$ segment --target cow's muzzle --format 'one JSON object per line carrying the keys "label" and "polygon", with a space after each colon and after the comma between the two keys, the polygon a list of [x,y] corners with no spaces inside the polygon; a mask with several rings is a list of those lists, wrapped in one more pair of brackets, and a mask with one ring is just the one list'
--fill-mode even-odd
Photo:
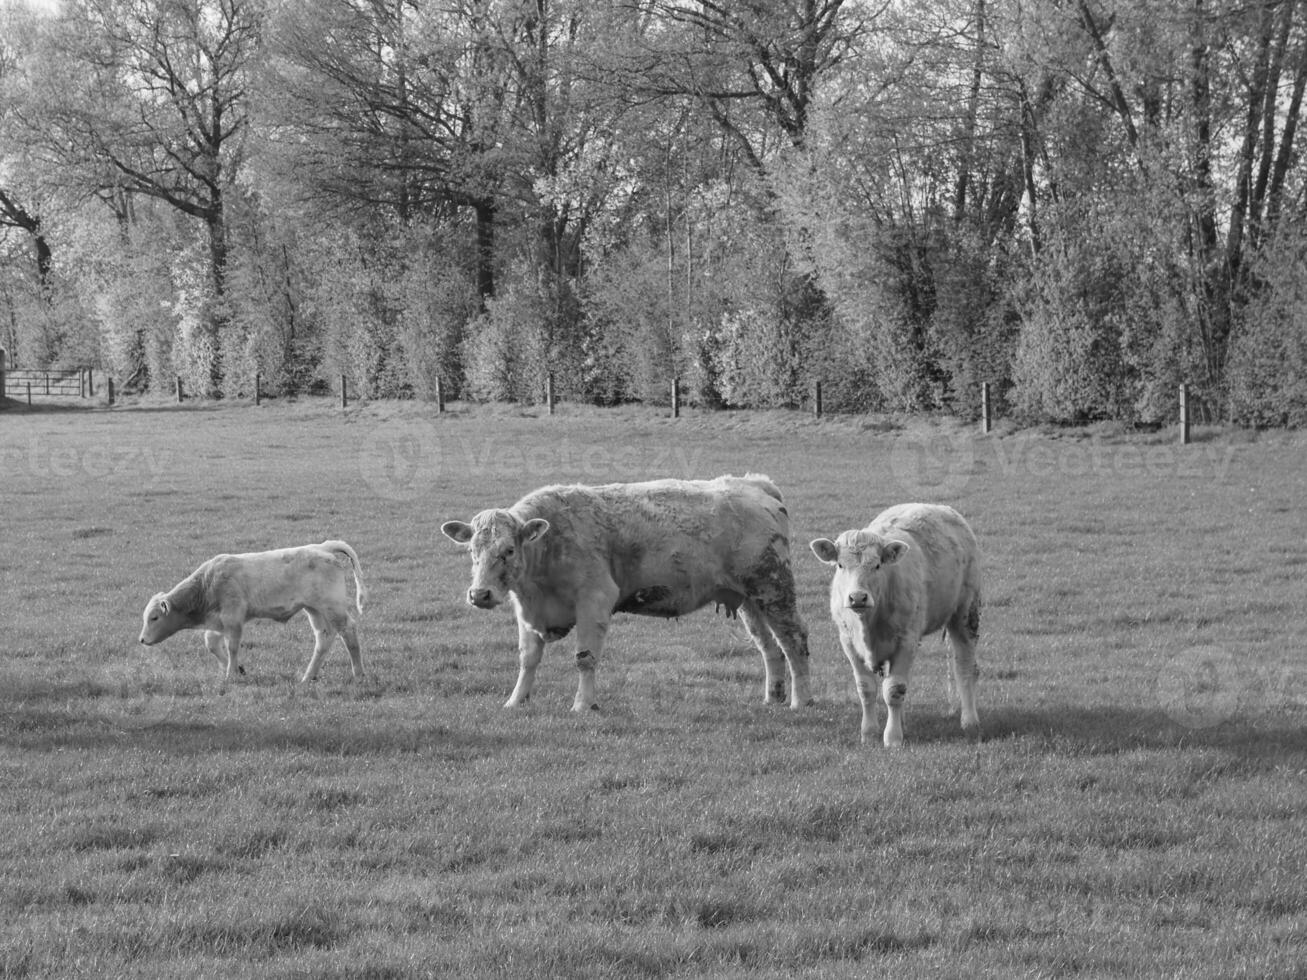
{"label": "cow's muzzle", "polygon": [[848,593],[847,600],[849,608],[856,610],[864,610],[870,607],[870,598],[867,592],[863,591],[856,591]]}
{"label": "cow's muzzle", "polygon": [[480,588],[469,588],[467,595],[467,602],[476,608],[487,609],[493,608],[500,603],[494,596],[490,589]]}

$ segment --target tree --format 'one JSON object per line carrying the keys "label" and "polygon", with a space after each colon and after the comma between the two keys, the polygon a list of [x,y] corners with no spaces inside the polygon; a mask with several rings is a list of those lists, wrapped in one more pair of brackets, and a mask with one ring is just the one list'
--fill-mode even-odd
{"label": "tree", "polygon": [[53,258],[52,250],[43,232],[40,217],[27,209],[11,192],[0,186],[0,225],[20,229],[28,233],[34,246],[36,267],[39,285],[43,294],[48,291]]}
{"label": "tree", "polygon": [[632,80],[633,88],[664,96],[689,97],[703,107],[760,172],[768,156],[767,127],[775,127],[795,148],[803,145],[819,79],[849,56],[869,28],[846,13],[846,0],[751,0],[741,3],[722,3],[717,0],[649,0],[647,10],[665,29],[651,34],[656,46],[644,63],[633,66],[645,80]]}
{"label": "tree", "polygon": [[258,49],[263,11],[260,0],[68,0],[46,39],[27,121],[35,145],[81,190],[120,203],[122,193],[145,195],[203,223],[207,240],[209,285],[213,301],[207,305],[206,330],[213,352],[211,367],[214,384],[218,379],[218,352],[228,249],[227,197],[245,162],[251,72]]}
{"label": "tree", "polygon": [[53,259],[51,246],[42,226],[39,210],[24,199],[24,192],[16,185],[23,182],[23,176],[31,164],[22,158],[18,121],[10,108],[20,92],[21,46],[31,36],[32,24],[25,11],[7,7],[0,10],[0,145],[6,149],[0,157],[0,226],[18,229],[26,233],[33,247],[39,291],[48,297]]}
{"label": "tree", "polygon": [[438,7],[409,0],[310,0],[280,7],[271,32],[272,95],[263,109],[265,130],[275,149],[278,168],[312,204],[345,220],[392,221],[402,227],[419,218],[454,219],[470,212],[475,230],[474,269],[482,299],[495,293],[495,234],[502,180],[498,133],[508,86],[491,17],[493,5],[485,0],[463,0]]}

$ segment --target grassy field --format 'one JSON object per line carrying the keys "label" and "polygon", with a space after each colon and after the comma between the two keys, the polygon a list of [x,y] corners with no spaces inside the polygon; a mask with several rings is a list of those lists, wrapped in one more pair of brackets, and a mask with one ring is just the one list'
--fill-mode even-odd
{"label": "grassy field", "polygon": [[[1062,976],[1307,977],[1307,539],[1307,437],[1203,430],[1194,445],[1119,430],[1001,431],[983,439],[952,423],[743,412],[668,419],[655,410],[461,408],[443,417],[418,404],[335,407],[323,402],[248,407],[137,405],[107,410],[0,413],[0,977],[619,977]],[[578,718],[569,711],[575,679],[568,642],[550,648],[529,707],[501,710],[517,671],[511,615],[466,607],[467,557],[437,527],[545,484],[745,472],[768,472],[788,496],[801,607],[811,628],[816,707],[800,712],[762,705],[762,666],[738,624],[705,611],[676,622],[620,617],[597,675],[601,711]],[[984,740],[970,743],[945,712],[945,647],[930,638],[908,694],[904,752],[857,744],[859,710],[827,610],[826,577],[806,541],[864,523],[885,505],[915,499],[948,501],[971,519],[988,557],[979,700]],[[305,621],[247,628],[247,677],[228,685],[194,633],[148,649],[137,644],[142,606],[212,554],[318,541],[341,536],[358,549],[372,597],[361,628],[366,679],[355,685],[338,646],[311,687],[296,684],[313,644]]]}

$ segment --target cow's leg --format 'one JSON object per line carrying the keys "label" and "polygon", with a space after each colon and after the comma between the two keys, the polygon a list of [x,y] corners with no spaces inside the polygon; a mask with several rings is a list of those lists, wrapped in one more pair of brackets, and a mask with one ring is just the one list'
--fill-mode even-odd
{"label": "cow's leg", "polygon": [[979,630],[980,599],[977,595],[961,605],[946,627],[951,649],[951,661],[953,684],[960,702],[962,729],[970,734],[977,734],[980,726],[976,704],[975,690],[979,673],[975,653]]}
{"label": "cow's leg", "polygon": [[784,704],[786,700],[784,674],[786,657],[764,615],[752,600],[746,599],[739,610],[741,620],[763,657],[765,670],[764,703]]}
{"label": "cow's leg", "polygon": [[363,671],[361,656],[361,647],[357,636],[356,621],[353,617],[347,616],[338,631],[344,640],[351,660],[351,668],[354,679],[362,679]]}
{"label": "cow's leg", "polygon": [[841,629],[840,643],[853,672],[857,693],[860,700],[862,712],[860,732],[860,738],[863,743],[876,734],[877,725],[875,704],[877,695],[877,685],[876,676],[867,666],[852,640]]}
{"label": "cow's leg", "polygon": [[606,614],[578,620],[577,629],[577,643],[576,664],[578,672],[578,685],[572,710],[579,712],[591,709],[598,709],[595,684],[595,674],[611,617]]}
{"label": "cow's leg", "polygon": [[790,707],[796,709],[813,704],[809,676],[809,660],[808,631],[796,608],[792,606],[787,609],[782,609],[779,614],[769,609],[767,615],[784,653],[790,669],[792,689]]}
{"label": "cow's leg", "polygon": [[[358,680],[362,678],[363,672],[361,657],[361,649],[356,631],[357,619],[347,611],[338,611],[329,614],[328,621],[329,627],[344,640],[351,662],[351,671],[353,679]],[[342,598],[342,604],[347,609],[346,600]],[[330,640],[327,647],[330,649]]]}
{"label": "cow's leg", "polygon": [[334,643],[336,633],[326,616],[315,610],[306,608],[305,612],[313,631],[315,639],[315,646],[309,663],[300,681],[305,682],[315,680],[322,658]]}
{"label": "cow's leg", "polygon": [[[228,658],[225,648],[223,631],[206,630],[204,634],[204,641],[206,648],[217,660],[226,673]],[[245,669],[237,665],[236,672],[241,675],[245,674]]]}
{"label": "cow's leg", "polygon": [[220,631],[212,630],[205,630],[203,637],[205,646],[208,651],[219,663],[225,670],[227,662],[227,656],[222,644],[223,635]]}
{"label": "cow's leg", "polygon": [[798,612],[793,575],[786,566],[770,579],[754,598],[788,663],[791,679],[790,707],[795,709],[812,704],[809,676],[809,652],[807,627]]}
{"label": "cow's leg", "polygon": [[947,707],[947,712],[949,717],[957,716],[960,711],[960,702],[958,688],[955,678],[955,664],[950,644],[950,651],[948,655],[950,659],[950,668],[945,674],[945,695]]}
{"label": "cow's leg", "polygon": [[883,737],[884,746],[892,748],[902,747],[903,742],[902,711],[908,687],[909,678],[918,640],[904,638],[899,641],[894,652],[885,665],[885,676],[881,686],[883,699],[888,709],[888,715]]}
{"label": "cow's leg", "polygon": [[242,633],[242,624],[235,622],[224,623],[223,636],[226,648],[226,659],[225,678],[230,681],[239,672],[243,673],[238,664],[238,656]]}
{"label": "cow's leg", "polygon": [[527,701],[532,693],[537,668],[542,658],[545,644],[544,639],[519,621],[519,673],[515,687],[504,707],[515,707]]}
{"label": "cow's leg", "polygon": [[577,712],[598,708],[595,690],[595,673],[603,648],[613,609],[618,600],[620,593],[616,583],[608,580],[589,589],[583,602],[577,604],[577,643],[576,664],[578,671],[578,686],[572,710]]}

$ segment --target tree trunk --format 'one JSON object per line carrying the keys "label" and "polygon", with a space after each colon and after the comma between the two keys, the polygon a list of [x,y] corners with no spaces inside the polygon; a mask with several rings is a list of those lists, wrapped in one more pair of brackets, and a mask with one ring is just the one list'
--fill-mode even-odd
{"label": "tree trunk", "polygon": [[1275,135],[1279,106],[1279,90],[1293,17],[1294,4],[1284,4],[1274,46],[1270,57],[1262,101],[1262,124],[1261,147],[1256,179],[1252,189],[1248,219],[1249,248],[1258,249],[1264,240],[1263,216],[1275,153]]}
{"label": "tree trunk", "polygon": [[985,0],[975,0],[973,19],[976,33],[974,62],[968,97],[968,103],[963,125],[962,157],[956,182],[954,198],[954,222],[961,222],[964,214],[971,171],[975,155],[975,138],[981,86],[983,81],[985,30]]}
{"label": "tree trunk", "polygon": [[216,192],[214,204],[205,217],[209,240],[211,285],[213,289],[212,301],[208,306],[205,328],[212,345],[213,359],[210,368],[210,396],[218,393],[222,379],[221,358],[221,330],[229,319],[225,299],[225,278],[228,255],[225,216],[220,192]]}
{"label": "tree trunk", "polygon": [[1280,211],[1285,180],[1289,169],[1293,162],[1296,129],[1307,82],[1307,46],[1300,42],[1297,47],[1297,62],[1290,104],[1286,113],[1282,136],[1272,171],[1266,202],[1265,228],[1268,235],[1274,233]]}
{"label": "tree trunk", "polygon": [[35,251],[39,293],[43,300],[49,304],[51,297],[52,250],[43,233],[40,215],[29,211],[4,191],[0,189],[0,225],[11,225],[22,229],[31,236]]}
{"label": "tree trunk", "polygon": [[476,279],[481,308],[484,312],[486,302],[495,295],[495,271],[494,266],[495,248],[496,214],[497,210],[495,200],[487,197],[476,200],[473,205],[476,222]]}
{"label": "tree trunk", "polygon": [[51,291],[52,251],[44,235],[38,232],[33,237],[37,260],[36,258],[39,285],[42,296],[48,299]]}
{"label": "tree trunk", "polygon": [[[1245,223],[1254,200],[1253,177],[1254,164],[1265,101],[1268,96],[1268,79],[1271,74],[1272,13],[1264,3],[1261,9],[1256,60],[1248,87],[1243,136],[1238,154],[1235,178],[1235,198],[1231,208],[1226,239],[1225,258],[1228,284],[1232,291],[1231,302],[1237,302],[1244,246]],[[1263,154],[1268,153],[1264,145]]]}
{"label": "tree trunk", "polygon": [[1208,376],[1205,380],[1213,383],[1219,380],[1229,325],[1228,293],[1226,278],[1229,267],[1220,253],[1216,196],[1212,172],[1213,158],[1211,77],[1211,49],[1202,36],[1206,16],[1204,0],[1194,0],[1193,8],[1195,37],[1190,57],[1190,94],[1193,117],[1193,179],[1197,212],[1194,217],[1195,244],[1201,304],[1198,317]]}

